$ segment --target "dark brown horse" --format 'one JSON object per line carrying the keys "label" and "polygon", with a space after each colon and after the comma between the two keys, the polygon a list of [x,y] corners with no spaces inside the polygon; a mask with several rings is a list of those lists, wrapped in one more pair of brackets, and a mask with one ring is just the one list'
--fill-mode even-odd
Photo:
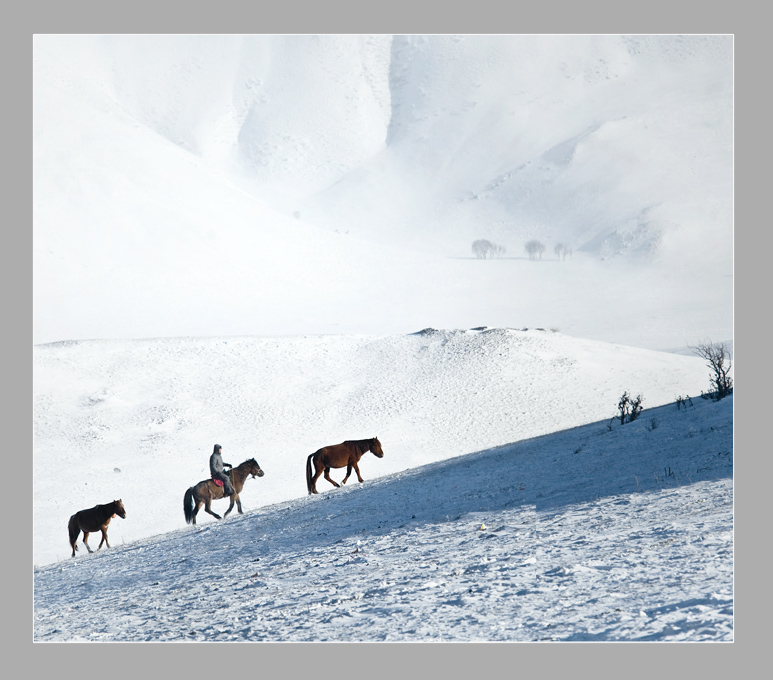
{"label": "dark brown horse", "polygon": [[107,536],[107,528],[112,518],[117,515],[122,518],[126,517],[125,509],[120,499],[107,504],[97,505],[92,508],[79,511],[70,517],[68,527],[70,544],[73,550],[71,555],[75,558],[75,553],[78,548],[76,542],[81,530],[83,534],[83,542],[89,553],[93,552],[86,541],[90,532],[102,531],[102,539],[97,549],[101,549],[103,542],[110,548]]}
{"label": "dark brown horse", "polygon": [[[218,519],[222,519],[220,515],[211,510],[211,501],[224,498],[224,488],[215,484],[211,478],[200,482],[186,491],[184,497],[184,511],[186,523],[196,525],[196,516],[203,504],[206,512]],[[243,488],[245,481],[250,475],[254,478],[264,476],[263,472],[255,459],[251,458],[228,472],[235,493],[230,496],[230,504],[223,516],[227,516],[232,510],[236,502],[239,514],[243,514],[239,495]]]}
{"label": "dark brown horse", "polygon": [[[306,464],[306,474],[308,494],[318,493],[316,489],[316,481],[323,472],[325,478],[336,487],[341,486],[329,477],[330,468],[338,468],[347,467],[347,472],[341,484],[345,484],[353,468],[356,472],[359,482],[364,482],[358,467],[358,462],[365,452],[370,451],[377,457],[382,458],[384,454],[377,436],[371,439],[357,440],[347,440],[340,444],[324,447],[309,455]],[[314,475],[311,470],[312,459],[314,464]]]}

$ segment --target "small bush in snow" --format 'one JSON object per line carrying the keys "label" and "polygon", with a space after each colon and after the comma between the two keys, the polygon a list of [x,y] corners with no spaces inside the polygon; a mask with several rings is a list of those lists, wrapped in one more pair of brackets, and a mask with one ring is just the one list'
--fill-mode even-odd
{"label": "small bush in snow", "polygon": [[635,399],[630,396],[626,390],[621,397],[618,403],[618,415],[615,417],[620,420],[621,425],[631,421],[636,420],[643,410],[642,403],[643,399],[642,395],[638,395]]}

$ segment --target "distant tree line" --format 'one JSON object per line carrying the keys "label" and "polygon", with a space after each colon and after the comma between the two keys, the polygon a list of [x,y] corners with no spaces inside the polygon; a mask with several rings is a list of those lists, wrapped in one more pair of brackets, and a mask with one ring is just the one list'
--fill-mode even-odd
{"label": "distant tree line", "polygon": [[[472,251],[476,258],[481,259],[488,259],[496,257],[502,257],[506,252],[505,247],[494,243],[486,239],[477,239],[472,244]],[[545,245],[540,241],[536,239],[532,239],[525,244],[525,248],[530,260],[542,259],[542,256],[546,249]],[[568,255],[570,258],[573,252],[571,248],[564,244],[559,242],[554,246],[554,252],[559,259],[565,260]]]}

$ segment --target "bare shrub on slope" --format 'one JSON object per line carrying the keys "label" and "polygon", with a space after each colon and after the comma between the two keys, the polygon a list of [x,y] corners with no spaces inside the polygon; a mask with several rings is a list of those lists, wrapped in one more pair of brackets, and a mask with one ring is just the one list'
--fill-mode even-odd
{"label": "bare shrub on slope", "polygon": [[642,404],[643,398],[641,394],[637,395],[634,399],[625,390],[618,403],[618,414],[616,417],[620,420],[621,425],[637,419],[643,409]]}
{"label": "bare shrub on slope", "polygon": [[704,341],[695,346],[688,346],[694,353],[705,359],[712,372],[710,379],[711,390],[706,396],[714,400],[718,401],[732,393],[733,389],[733,381],[729,374],[732,367],[730,348],[724,343],[715,343],[708,341]]}

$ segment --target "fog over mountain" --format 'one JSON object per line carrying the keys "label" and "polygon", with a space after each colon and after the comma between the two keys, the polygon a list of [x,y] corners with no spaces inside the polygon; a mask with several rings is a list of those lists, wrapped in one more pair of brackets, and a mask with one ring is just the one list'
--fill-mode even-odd
{"label": "fog over mountain", "polygon": [[[571,334],[661,349],[673,349],[708,335],[725,341],[732,337],[733,36],[278,36],[69,36],[39,35],[34,39],[34,211],[35,343],[78,338],[289,333],[411,332],[426,326],[551,325]],[[474,262],[470,243],[483,237],[506,249],[501,262]],[[523,244],[537,238],[546,246],[541,263],[529,262]],[[572,250],[563,262],[553,250],[560,242]]]}

